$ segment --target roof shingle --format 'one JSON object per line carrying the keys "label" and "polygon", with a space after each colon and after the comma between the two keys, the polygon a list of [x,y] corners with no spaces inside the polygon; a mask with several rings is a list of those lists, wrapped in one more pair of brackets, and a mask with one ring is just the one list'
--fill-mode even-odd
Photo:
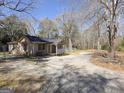
{"label": "roof shingle", "polygon": [[53,44],[58,43],[58,41],[53,39],[43,38],[38,37],[34,36],[26,35],[27,38],[32,42],[40,42],[53,43]]}

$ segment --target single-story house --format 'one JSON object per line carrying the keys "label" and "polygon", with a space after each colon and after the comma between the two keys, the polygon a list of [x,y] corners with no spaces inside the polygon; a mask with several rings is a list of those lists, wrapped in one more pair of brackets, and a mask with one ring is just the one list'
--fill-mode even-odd
{"label": "single-story house", "polygon": [[42,38],[34,36],[26,35],[22,37],[19,41],[13,42],[9,42],[8,45],[9,52],[14,55],[47,55],[56,54],[60,54],[64,53],[64,45],[61,40],[57,40]]}

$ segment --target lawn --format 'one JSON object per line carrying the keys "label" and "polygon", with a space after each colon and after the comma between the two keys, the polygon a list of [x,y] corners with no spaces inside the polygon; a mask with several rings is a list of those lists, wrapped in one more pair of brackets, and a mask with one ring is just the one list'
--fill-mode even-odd
{"label": "lawn", "polygon": [[10,52],[0,52],[0,56],[9,56],[12,55],[8,53]]}
{"label": "lawn", "polygon": [[14,56],[8,53],[10,52],[0,52],[0,60],[3,59],[10,58]]}

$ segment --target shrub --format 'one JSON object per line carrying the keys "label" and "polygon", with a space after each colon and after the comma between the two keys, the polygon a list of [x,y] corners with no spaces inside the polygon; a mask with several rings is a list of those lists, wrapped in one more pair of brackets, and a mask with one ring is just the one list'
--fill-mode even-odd
{"label": "shrub", "polygon": [[108,50],[109,48],[107,42],[105,45],[104,43],[101,47],[102,50]]}
{"label": "shrub", "polygon": [[124,52],[124,39],[122,40],[121,40],[119,44],[116,46],[116,50]]}

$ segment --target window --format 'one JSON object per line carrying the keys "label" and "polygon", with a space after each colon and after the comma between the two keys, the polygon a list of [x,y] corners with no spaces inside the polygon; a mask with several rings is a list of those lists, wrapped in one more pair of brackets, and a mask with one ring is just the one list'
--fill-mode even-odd
{"label": "window", "polygon": [[41,44],[38,44],[38,50],[39,50],[43,49],[41,48]]}
{"label": "window", "polygon": [[45,48],[45,44],[42,45],[42,50],[46,49]]}
{"label": "window", "polygon": [[45,44],[38,44],[38,50],[45,50]]}

